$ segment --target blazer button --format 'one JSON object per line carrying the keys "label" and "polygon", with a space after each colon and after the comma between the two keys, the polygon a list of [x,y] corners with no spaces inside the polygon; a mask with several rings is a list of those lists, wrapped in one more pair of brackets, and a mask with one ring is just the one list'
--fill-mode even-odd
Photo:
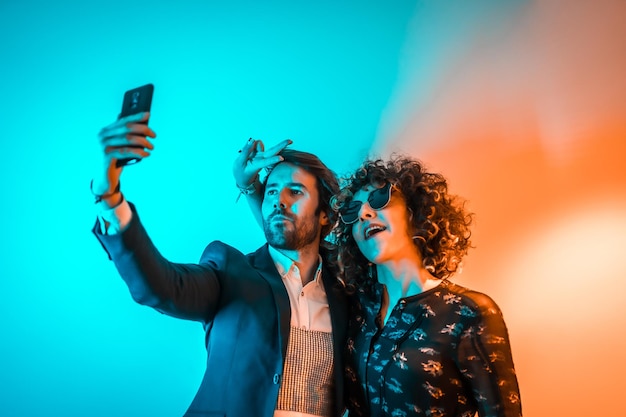
{"label": "blazer button", "polygon": [[273,379],[273,383],[275,384],[279,384],[280,380],[280,375],[278,374],[274,374]]}

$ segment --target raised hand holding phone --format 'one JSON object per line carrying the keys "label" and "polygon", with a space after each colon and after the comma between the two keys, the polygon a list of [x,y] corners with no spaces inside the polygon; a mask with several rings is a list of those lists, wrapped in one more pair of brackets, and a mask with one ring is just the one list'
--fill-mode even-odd
{"label": "raised hand holding phone", "polygon": [[124,96],[123,107],[118,119],[104,128],[99,132],[98,137],[103,157],[103,171],[94,177],[91,187],[93,195],[107,197],[102,199],[109,204],[116,199],[112,198],[119,189],[119,182],[122,170],[125,165],[137,162],[149,156],[154,146],[149,138],[156,138],[156,133],[147,125],[150,115],[149,111],[152,98],[153,87],[148,85],[127,91]]}

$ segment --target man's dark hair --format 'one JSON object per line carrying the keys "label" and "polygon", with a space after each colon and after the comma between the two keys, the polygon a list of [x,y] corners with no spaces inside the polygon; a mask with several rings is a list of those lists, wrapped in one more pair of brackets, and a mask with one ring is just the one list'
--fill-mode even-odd
{"label": "man's dark hair", "polygon": [[[328,215],[329,224],[322,227],[321,232],[322,239],[327,236],[335,225],[337,218],[337,213],[331,209],[330,202],[331,198],[339,191],[339,185],[336,175],[316,156],[310,153],[289,149],[283,149],[279,154],[285,159],[281,162],[289,163],[303,169],[314,176],[317,180],[316,182],[319,198],[316,215],[323,211]],[[265,178],[262,184],[261,191],[264,195],[268,174]]]}

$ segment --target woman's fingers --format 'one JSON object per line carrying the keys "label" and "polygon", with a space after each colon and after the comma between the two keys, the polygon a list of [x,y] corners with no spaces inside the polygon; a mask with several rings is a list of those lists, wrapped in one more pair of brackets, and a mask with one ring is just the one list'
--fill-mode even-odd
{"label": "woman's fingers", "polygon": [[267,157],[276,155],[285,148],[294,142],[290,139],[287,139],[280,142],[262,153]]}
{"label": "woman's fingers", "polygon": [[253,182],[259,171],[251,169],[250,162],[257,153],[256,150],[258,146],[263,146],[261,141],[255,140],[251,137],[238,152],[238,155],[235,159],[233,166],[233,173],[235,181],[238,185],[243,186]]}
{"label": "woman's fingers", "polygon": [[244,156],[244,160],[248,158],[250,154],[254,152],[255,146],[257,141],[252,138],[249,138],[244,145],[238,152],[239,152],[239,158]]}
{"label": "woman's fingers", "polygon": [[256,141],[255,147],[255,152],[251,153],[246,161],[246,171],[256,173],[262,169],[270,167],[284,160],[283,156],[277,155],[287,146],[294,142],[290,139],[286,139],[266,150],[264,148],[264,144],[260,141]]}
{"label": "woman's fingers", "polygon": [[234,164],[233,172],[237,183],[242,185],[251,183],[258,175],[259,171],[272,166],[284,160],[282,156],[277,154],[293,142],[289,139],[284,140],[266,150],[264,144],[261,140],[255,140],[250,138],[239,151]]}
{"label": "woman's fingers", "polygon": [[255,158],[249,161],[248,166],[248,170],[255,172],[257,172],[263,169],[274,165],[278,163],[283,161],[285,159],[279,155],[259,158]]}

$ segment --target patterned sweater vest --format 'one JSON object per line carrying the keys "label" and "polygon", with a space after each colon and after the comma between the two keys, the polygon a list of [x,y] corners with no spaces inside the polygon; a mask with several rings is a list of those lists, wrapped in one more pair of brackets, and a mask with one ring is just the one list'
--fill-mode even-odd
{"label": "patterned sweater vest", "polygon": [[329,417],[333,415],[333,395],[334,391],[333,368],[333,348],[332,333],[305,330],[291,326],[282,382],[280,387],[276,409],[306,413],[318,416]]}

